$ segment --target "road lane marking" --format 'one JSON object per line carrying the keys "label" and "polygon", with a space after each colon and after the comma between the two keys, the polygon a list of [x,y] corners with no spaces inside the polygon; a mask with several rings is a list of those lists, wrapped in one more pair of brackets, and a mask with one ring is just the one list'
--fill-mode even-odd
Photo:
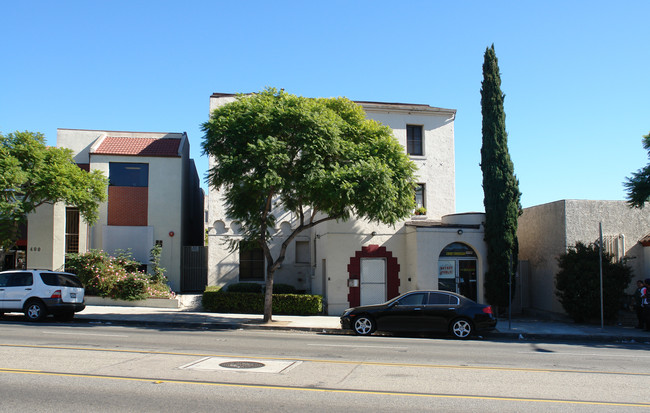
{"label": "road lane marking", "polygon": [[42,331],[42,334],[59,335],[64,335],[85,336],[90,336],[111,337],[129,337],[128,335],[114,334],[87,333],[59,332]]}
{"label": "road lane marking", "polygon": [[366,395],[401,396],[407,397],[484,400],[491,401],[502,401],[556,404],[606,406],[633,407],[641,407],[646,408],[650,407],[650,403],[616,402],[552,399],[507,397],[452,394],[438,394],[380,391],[344,389],[282,386],[249,384],[184,380],[152,378],[135,378],[131,377],[87,374],[54,372],[0,368],[0,373],[37,375],[59,377],[65,377],[106,380],[115,380],[139,382],[148,382],[156,384],[183,384],[208,386],[274,390],[307,392],[338,393]]}
{"label": "road lane marking", "polygon": [[360,345],[350,345],[328,344],[320,344],[312,343],[307,346],[324,347],[334,347],[351,348],[355,348],[360,349],[358,348],[381,349],[390,349],[407,350],[409,347],[399,346],[374,346],[366,345],[368,346]]}
{"label": "road lane marking", "polygon": [[357,365],[392,367],[404,367],[423,368],[469,370],[499,371],[520,372],[555,373],[595,374],[608,375],[637,376],[650,376],[650,372],[627,372],[609,371],[566,369],[521,368],[490,366],[437,365],[433,364],[401,363],[394,363],[351,360],[336,360],[301,358],[294,357],[290,358],[282,357],[240,355],[224,354],[191,353],[183,352],[169,352],[145,350],[113,349],[46,345],[6,344],[0,343],[0,347],[36,348],[41,349],[69,350],[74,351],[107,352],[139,354],[164,355],[181,356],[204,357],[223,357],[234,358],[241,357],[260,360],[287,360],[328,364]]}

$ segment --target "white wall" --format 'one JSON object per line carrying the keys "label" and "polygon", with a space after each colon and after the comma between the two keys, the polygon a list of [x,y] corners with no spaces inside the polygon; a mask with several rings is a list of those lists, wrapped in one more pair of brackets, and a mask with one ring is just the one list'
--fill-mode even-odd
{"label": "white wall", "polygon": [[[439,225],[435,224],[428,226],[417,225],[419,226],[408,225],[409,238],[417,238],[413,243],[417,246],[417,258],[415,263],[416,273],[411,275],[417,282],[413,289],[438,289],[438,280],[439,260],[442,250],[450,244],[457,242],[465,244],[472,248],[476,254],[477,262],[477,300],[485,303],[484,292],[484,276],[487,269],[487,249],[484,239],[484,213],[467,213],[465,214],[453,214],[443,217]],[[468,226],[479,226],[474,228]]]}
{"label": "white wall", "polygon": [[[400,266],[400,292],[409,291],[418,285],[419,268],[430,263],[424,259],[429,252],[414,252],[416,248],[421,251],[418,241],[408,237],[403,222],[393,226],[374,224],[357,218],[346,222],[329,221],[300,234],[300,239],[309,240],[312,257],[312,266],[295,264],[295,243],[290,244],[284,264],[276,273],[274,281],[288,283],[326,296],[329,314],[338,314],[349,306],[348,267],[351,258],[365,246],[374,245],[383,246],[397,258]],[[406,124],[423,125],[424,137],[424,156],[411,157],[418,167],[418,182],[426,184],[426,205],[428,218],[438,218],[454,212],[455,205],[454,172],[454,129],[453,122],[455,111],[430,107],[425,105],[388,105],[363,102],[363,106],[370,118],[377,120],[393,128],[396,137],[404,147],[406,145]],[[239,252],[228,250],[225,241],[239,238],[237,225],[226,217],[222,195],[216,190],[210,187],[208,220],[209,228],[208,284],[222,286],[238,281]],[[274,211],[278,217],[278,227],[274,229],[274,245],[271,250],[276,258],[280,244],[296,224],[296,218],[284,211]],[[210,111],[225,103],[235,100],[234,96],[214,94],[210,100]],[[214,159],[210,157],[210,167],[214,166]],[[422,263],[410,261],[414,259],[422,259]],[[459,235],[454,231],[452,235]]]}
{"label": "white wall", "polygon": [[65,205],[61,203],[54,204],[56,205],[45,204],[38,207],[35,212],[28,215],[28,225],[27,268],[56,270],[63,266],[65,257],[65,219],[66,221]]}
{"label": "white wall", "polygon": [[454,146],[454,122],[455,112],[450,110],[439,111],[435,108],[428,108],[417,111],[413,110],[396,108],[392,106],[380,107],[382,106],[363,104],[368,117],[391,127],[396,138],[402,146],[406,147],[406,125],[423,125],[423,155],[409,157],[417,166],[417,183],[425,183],[425,190],[427,217],[439,220],[442,216],[455,213],[455,169]]}
{"label": "white wall", "polygon": [[[163,249],[161,253],[161,266],[167,270],[166,275],[170,282],[171,288],[175,291],[180,291],[181,268],[182,218],[182,191],[183,185],[182,158],[160,157],[142,157],[92,154],[91,159],[91,169],[100,170],[108,176],[110,162],[139,163],[145,163],[149,165],[148,209],[148,218],[147,227],[153,228],[153,242],[146,248],[151,249],[157,240],[163,241]],[[92,230],[92,248],[103,249],[103,232],[108,221],[108,203],[103,203],[100,208],[100,217],[98,223]],[[123,249],[131,248],[135,250],[143,248],[136,240],[126,237],[123,241]],[[148,258],[143,263],[148,265]]]}

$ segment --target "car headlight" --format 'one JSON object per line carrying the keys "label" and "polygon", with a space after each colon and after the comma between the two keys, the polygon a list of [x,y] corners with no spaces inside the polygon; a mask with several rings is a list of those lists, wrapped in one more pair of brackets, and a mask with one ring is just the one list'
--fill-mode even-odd
{"label": "car headlight", "polygon": [[350,309],[346,309],[343,313],[341,317],[345,317],[348,316],[351,312],[352,314],[353,308],[348,308]]}

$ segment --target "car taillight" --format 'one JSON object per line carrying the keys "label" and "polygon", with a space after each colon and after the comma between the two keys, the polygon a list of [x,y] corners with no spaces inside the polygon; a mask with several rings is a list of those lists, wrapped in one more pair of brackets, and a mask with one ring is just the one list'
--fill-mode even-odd
{"label": "car taillight", "polygon": [[483,313],[490,314],[492,314],[492,308],[491,306],[487,306],[482,309]]}
{"label": "car taillight", "polygon": [[61,290],[56,290],[51,296],[50,298],[59,298],[60,300],[61,296]]}

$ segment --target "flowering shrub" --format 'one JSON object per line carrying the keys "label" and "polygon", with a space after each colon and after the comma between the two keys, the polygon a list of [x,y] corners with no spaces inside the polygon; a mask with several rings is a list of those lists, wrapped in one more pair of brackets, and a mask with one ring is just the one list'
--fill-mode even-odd
{"label": "flowering shrub", "polygon": [[131,253],[120,251],[115,258],[100,250],[92,250],[83,254],[66,254],[66,270],[76,274],[86,289],[86,294],[125,300],[139,300],[147,298],[173,298],[174,294],[166,283],[166,278],[162,281],[154,281],[149,274],[138,270],[141,264],[131,258]]}

